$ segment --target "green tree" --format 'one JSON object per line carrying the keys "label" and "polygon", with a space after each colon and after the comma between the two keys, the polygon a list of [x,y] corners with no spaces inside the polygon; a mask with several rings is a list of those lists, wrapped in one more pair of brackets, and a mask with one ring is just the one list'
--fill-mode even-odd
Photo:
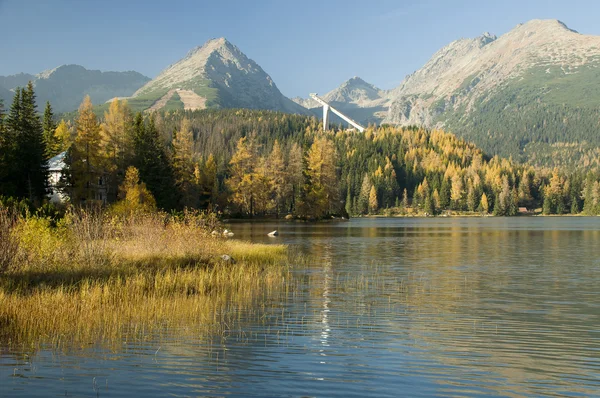
{"label": "green tree", "polygon": [[13,144],[7,144],[6,155],[10,162],[5,183],[7,190],[3,193],[22,198],[26,198],[38,204],[45,199],[47,193],[48,175],[42,124],[36,110],[35,94],[33,89],[33,85],[30,81],[26,89],[18,89],[6,122],[6,126],[10,131],[5,136],[5,140],[10,140]]}
{"label": "green tree", "polygon": [[178,197],[176,192],[173,171],[171,163],[164,146],[162,138],[155,126],[153,116],[150,116],[147,126],[141,113],[137,113],[133,122],[133,139],[134,155],[133,164],[139,171],[140,180],[144,181],[156,200],[157,206],[163,209],[170,210],[176,208],[178,204]]}
{"label": "green tree", "polygon": [[60,143],[56,134],[56,129],[57,127],[54,118],[53,110],[49,101],[47,101],[46,104],[43,119],[43,137],[45,145],[45,155],[47,159],[49,159],[61,153],[61,147]]}

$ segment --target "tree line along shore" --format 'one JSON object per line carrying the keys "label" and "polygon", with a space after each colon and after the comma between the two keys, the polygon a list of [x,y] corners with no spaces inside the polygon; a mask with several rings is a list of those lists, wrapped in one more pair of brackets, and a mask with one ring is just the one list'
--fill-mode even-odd
{"label": "tree line along shore", "polygon": [[[134,114],[125,101],[114,100],[100,117],[88,97],[83,101],[78,112],[66,120],[56,120],[49,102],[42,118],[37,114],[34,89],[31,85],[17,91],[9,111],[0,111],[0,193],[4,203],[26,200],[34,209],[46,206],[49,192],[71,206],[97,204],[106,207],[122,204],[129,194],[128,203],[169,212],[196,209],[214,211],[230,217],[278,216],[311,219],[372,214],[447,214],[452,211],[500,215],[517,215],[520,209],[542,209],[544,214],[578,214],[595,215],[600,213],[600,173],[593,166],[576,170],[539,168],[486,154],[474,145],[447,132],[413,127],[371,126],[362,134],[335,126],[323,132],[317,118],[258,110],[232,109]],[[48,170],[48,161],[61,156],[60,170]]]}

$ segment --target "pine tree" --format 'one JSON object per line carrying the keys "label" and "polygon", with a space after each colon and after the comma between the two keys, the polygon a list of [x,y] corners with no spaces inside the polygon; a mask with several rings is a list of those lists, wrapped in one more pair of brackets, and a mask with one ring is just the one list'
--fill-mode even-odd
{"label": "pine tree", "polygon": [[543,203],[543,208],[542,210],[544,215],[548,215],[553,214],[552,201],[550,196],[549,195],[545,195]]}
{"label": "pine tree", "polygon": [[431,194],[430,194],[425,197],[424,206],[424,210],[427,215],[435,215],[436,213],[435,208],[434,201]]}
{"label": "pine tree", "polygon": [[14,186],[11,181],[12,161],[14,153],[14,141],[5,120],[6,117],[2,100],[0,98],[0,195],[11,196],[14,190]]}
{"label": "pine tree", "polygon": [[347,192],[345,204],[345,210],[347,215],[352,215],[353,213],[353,205],[352,207],[353,201],[353,197],[352,199],[350,184],[348,184],[347,188]]}
{"label": "pine tree", "polygon": [[217,204],[218,194],[219,194],[217,172],[217,165],[214,157],[212,153],[210,153],[204,165],[204,170],[201,183],[201,206],[212,208]]}
{"label": "pine tree", "polygon": [[402,203],[403,211],[406,212],[408,211],[409,205],[408,197],[408,193],[406,188],[404,188],[402,196]]}
{"label": "pine tree", "polygon": [[137,113],[133,122],[133,139],[134,155],[133,164],[139,171],[140,179],[146,183],[147,187],[156,199],[157,206],[163,209],[169,210],[177,208],[178,204],[178,198],[174,180],[173,170],[161,137],[154,123],[153,116],[150,116],[147,127],[141,113]]}
{"label": "pine tree", "polygon": [[56,131],[57,126],[54,120],[54,116],[51,105],[48,100],[46,103],[43,119],[43,135],[46,149],[45,154],[46,158],[49,159],[59,154],[60,152],[60,145],[57,140]]}
{"label": "pine tree", "polygon": [[450,206],[451,194],[451,184],[449,179],[448,178],[444,178],[441,185],[440,190],[440,207],[442,210],[446,209]]}
{"label": "pine tree", "polygon": [[32,82],[29,82],[26,89],[21,89],[18,116],[12,119],[12,110],[9,120],[12,124],[16,146],[14,154],[14,177],[18,183],[15,196],[28,199],[35,203],[41,203],[46,197],[48,190],[48,169],[42,124],[36,110],[35,95]]}

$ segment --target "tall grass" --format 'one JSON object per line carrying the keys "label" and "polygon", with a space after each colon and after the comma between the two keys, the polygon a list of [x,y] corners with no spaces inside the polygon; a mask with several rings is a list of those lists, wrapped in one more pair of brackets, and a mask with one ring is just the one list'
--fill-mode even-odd
{"label": "tall grass", "polygon": [[[209,234],[214,222],[198,214],[188,214],[178,219],[164,214],[137,215],[125,218],[98,212],[80,211],[69,213],[55,225],[49,219],[33,217],[13,219],[0,212],[0,245],[8,245],[13,255],[7,257],[7,272],[0,276],[0,343],[35,345],[48,342],[57,346],[97,343],[113,344],[124,338],[142,339],[150,334],[187,325],[218,332],[228,321],[229,308],[243,308],[281,285],[286,272],[287,248],[279,245],[259,245],[213,237]],[[226,253],[236,261],[227,263],[220,257]]]}
{"label": "tall grass", "polygon": [[13,230],[17,220],[16,216],[7,209],[0,209],[0,274],[4,273],[10,268],[13,263],[18,251],[18,240],[13,232]]}

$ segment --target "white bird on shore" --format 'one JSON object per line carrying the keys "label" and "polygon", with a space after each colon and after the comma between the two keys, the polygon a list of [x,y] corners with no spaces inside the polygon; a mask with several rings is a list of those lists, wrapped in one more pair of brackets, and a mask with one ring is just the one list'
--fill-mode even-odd
{"label": "white bird on shore", "polygon": [[227,229],[225,229],[223,233],[223,236],[227,237],[231,237],[235,234]]}
{"label": "white bird on shore", "polygon": [[267,234],[270,237],[277,237],[278,235],[278,231],[276,230],[273,231]]}

